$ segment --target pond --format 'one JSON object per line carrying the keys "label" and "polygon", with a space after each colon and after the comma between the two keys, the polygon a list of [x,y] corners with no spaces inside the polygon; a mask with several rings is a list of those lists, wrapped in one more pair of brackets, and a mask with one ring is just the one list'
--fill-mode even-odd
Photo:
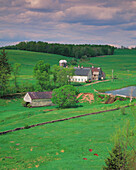
{"label": "pond", "polygon": [[131,93],[133,97],[136,97],[136,86],[130,86],[128,87],[122,88],[117,90],[107,91],[105,93],[116,95],[123,96],[130,96]]}

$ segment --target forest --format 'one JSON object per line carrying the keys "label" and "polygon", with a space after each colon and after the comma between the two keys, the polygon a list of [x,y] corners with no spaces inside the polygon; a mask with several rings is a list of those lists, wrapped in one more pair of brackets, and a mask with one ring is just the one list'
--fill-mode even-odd
{"label": "forest", "polygon": [[29,41],[31,42],[20,42],[19,44],[11,46],[7,46],[3,48],[8,49],[24,50],[28,51],[41,52],[55,54],[57,54],[69,57],[73,57],[79,59],[83,56],[92,57],[100,56],[105,55],[113,55],[114,53],[114,47],[109,45],[95,45],[83,44],[79,45],[71,44],[66,44],[52,43],[37,41],[39,42],[33,41]]}

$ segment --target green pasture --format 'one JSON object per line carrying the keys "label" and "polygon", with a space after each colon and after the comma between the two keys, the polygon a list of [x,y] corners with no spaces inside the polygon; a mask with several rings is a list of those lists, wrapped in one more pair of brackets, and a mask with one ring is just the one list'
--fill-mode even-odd
{"label": "green pasture", "polygon": [[120,79],[127,79],[132,78],[132,79],[136,77],[136,50],[120,49],[116,49],[114,55],[98,57],[93,57],[87,62],[82,62],[81,64],[85,65],[83,66],[88,66],[93,65],[99,67],[103,68],[102,69],[106,74],[106,78],[110,78],[112,75],[112,69],[113,71],[113,76],[115,76]]}
{"label": "green pasture", "polygon": [[[106,79],[111,79],[112,73],[112,69],[113,71],[113,76],[117,78],[117,79],[111,82],[105,83],[106,87],[105,88],[111,89],[120,88],[126,85],[127,86],[132,85],[136,85],[136,50],[122,49],[115,49],[115,54],[113,55],[98,57],[93,57],[88,60],[90,61],[82,61],[82,63],[79,59],[78,62],[80,65],[87,66],[87,67],[92,66],[101,67],[102,69],[106,74]],[[5,50],[7,51],[7,55],[11,64],[13,65],[15,63],[20,63],[21,65],[20,74],[18,80],[21,83],[33,83],[36,81],[33,77],[33,68],[38,61],[40,60],[44,60],[46,64],[48,62],[51,66],[55,64],[59,65],[59,60],[64,59],[68,61],[70,61],[72,58],[59,55],[43,53],[26,51],[16,50]],[[96,87],[100,86],[96,85]],[[101,90],[101,88],[98,88],[99,89]],[[11,79],[12,81],[12,76]]]}
{"label": "green pasture", "polygon": [[[106,104],[102,103],[102,100],[96,96],[95,97],[95,101],[90,104],[91,103],[78,103],[76,108],[60,109],[57,108],[57,106],[53,106],[34,108],[29,108],[23,107],[21,103],[22,103],[23,99],[22,98],[10,99],[0,99],[0,131],[4,131],[12,129],[19,127],[23,127],[27,125],[30,125],[45,122],[60,119],[66,118],[83,114],[95,112],[105,110],[111,109],[127,105],[129,104],[129,99],[124,101],[117,101],[111,104]],[[46,109],[56,109],[53,111],[46,111]],[[133,100],[132,103],[135,103],[135,100]]]}
{"label": "green pasture", "polygon": [[[29,129],[25,129],[20,131],[13,132],[5,135],[0,136],[0,165],[1,169],[38,169],[57,170],[66,169],[95,169],[101,169],[104,164],[104,160],[108,157],[108,152],[113,146],[112,137],[118,129],[123,127],[129,119],[131,126],[135,125],[134,112],[136,111],[136,107],[130,108],[125,108],[125,115],[121,114],[121,110],[103,113],[70,120],[67,121],[44,125]],[[9,101],[3,107],[3,115],[0,127],[2,127],[0,131],[15,127],[21,126],[25,124],[32,124],[50,120],[55,119],[67,117],[74,115],[83,114],[90,112],[100,110],[99,105],[97,109],[95,106],[90,107],[78,108],[74,109],[74,108],[49,112],[42,111],[48,107],[28,109],[20,106],[20,100],[14,100],[16,99]],[[93,149],[93,151],[89,153],[89,149]],[[106,109],[106,107],[104,108],[101,107],[101,110]],[[83,160],[83,158],[87,158],[87,160]],[[2,115],[2,108],[0,113]],[[98,156],[93,155],[96,153]],[[110,105],[109,107],[114,107]]]}
{"label": "green pasture", "polygon": [[110,90],[118,89],[129,86],[135,86],[136,84],[136,77],[133,77],[133,78],[117,79],[113,80],[109,79],[109,81],[103,82],[105,81],[100,81],[99,83],[87,85],[88,86],[84,85],[78,86],[76,87],[80,90],[79,91],[84,93],[87,92],[94,93],[94,89],[98,91],[103,92]]}
{"label": "green pasture", "polygon": [[[56,64],[59,65],[59,60],[64,59],[68,61],[69,61],[73,58],[69,58],[64,56],[54,54],[42,53],[38,52],[34,52],[18,50],[6,50],[8,59],[12,66],[13,66],[14,63],[20,63],[21,65],[20,69],[19,82],[25,82],[30,79],[30,82],[32,82],[34,81],[33,76],[33,69],[36,63],[40,60],[44,60],[45,63],[49,63],[51,66]],[[12,77],[11,78],[12,80]]]}
{"label": "green pasture", "polygon": [[[122,114],[121,110],[92,115],[61,122],[54,123],[14,132],[0,136],[0,169],[15,169],[19,170],[24,169],[29,169],[36,170],[34,169],[61,170],[74,170],[83,169],[100,170],[104,164],[104,160],[108,157],[108,152],[113,146],[114,142],[111,140],[117,130],[124,127],[129,120],[132,128],[135,124],[136,105],[125,109],[125,114]],[[98,98],[97,93],[93,90],[103,91],[125,87],[125,86],[136,85],[136,50],[119,50],[118,48],[113,56],[98,57],[90,58],[90,61],[79,62],[80,65],[89,66],[93,66],[91,65],[102,67],[102,69],[106,74],[107,82],[102,82],[95,84],[89,84],[87,87],[85,83],[74,83],[74,86],[82,93],[94,93],[95,101],[90,104],[88,103],[78,103],[76,108],[58,109],[57,106],[53,106],[34,108],[26,108],[21,105],[23,98],[16,98],[0,99],[0,132],[16,128],[48,121],[70,117],[119,107],[122,107],[129,104],[129,99],[122,101],[117,101],[111,104],[104,104],[102,100]],[[20,84],[27,82],[30,83],[36,82],[33,78],[33,68],[37,61],[42,60],[51,65],[58,64],[59,60],[62,59],[71,60],[71,58],[58,55],[14,50],[7,50],[8,57],[11,64],[17,63],[21,63],[21,69],[19,79]],[[118,78],[113,80],[111,78],[112,69],[114,70],[114,75]],[[131,104],[136,104],[134,99]],[[89,149],[93,149],[93,151],[89,153]],[[47,111],[47,109],[51,109],[54,111]],[[95,152],[98,156],[94,156]],[[87,160],[83,160],[83,158],[87,158]]]}

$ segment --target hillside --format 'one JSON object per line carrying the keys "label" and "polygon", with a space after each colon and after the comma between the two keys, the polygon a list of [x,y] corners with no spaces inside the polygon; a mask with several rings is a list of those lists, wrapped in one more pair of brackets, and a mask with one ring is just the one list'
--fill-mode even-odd
{"label": "hillside", "polygon": [[49,63],[51,66],[55,64],[59,65],[59,60],[64,59],[68,61],[70,61],[72,58],[67,57],[59,55],[54,54],[42,53],[38,52],[34,52],[18,50],[6,50],[8,58],[9,58],[9,62],[12,64],[16,63],[20,63],[21,65],[21,70],[20,74],[22,75],[26,75],[31,77],[33,74],[33,67],[35,66],[36,62],[38,62],[40,60],[44,60],[45,63]]}
{"label": "hillside", "polygon": [[[135,67],[136,59],[136,50],[122,49],[116,49],[114,55],[103,56],[99,57],[92,57],[87,61],[82,61],[78,60],[78,64],[89,67],[93,65],[99,67],[103,68],[102,69],[106,74],[106,79],[111,79],[112,74],[112,70],[113,70],[113,74],[117,79],[112,82],[112,84],[108,82],[104,84],[107,86],[104,90],[108,89],[108,90],[112,89],[119,88],[130,85],[135,85],[136,79],[136,65]],[[21,65],[21,69],[19,79],[20,82],[35,82],[35,80],[33,77],[33,68],[36,63],[40,60],[44,60],[46,64],[48,62],[51,66],[55,64],[59,65],[59,60],[64,59],[68,61],[68,62],[73,58],[59,55],[45,53],[33,52],[18,50],[6,50],[8,55],[9,61],[12,65],[15,63],[20,63]],[[98,90],[100,89],[101,91],[101,87],[99,88],[99,84],[98,83],[96,86]]]}
{"label": "hillside", "polygon": [[[99,57],[93,57],[88,60],[90,61],[80,62],[79,63],[80,65],[87,66],[92,66],[92,65],[101,67],[108,77],[111,76],[111,72],[113,68],[115,74],[117,77],[121,77],[124,75],[125,78],[127,74],[128,75],[134,77],[135,72],[136,74],[136,69],[135,65],[136,61],[136,50],[120,49],[116,49],[114,55],[103,56]],[[33,52],[18,50],[6,50],[7,52],[8,57],[11,64],[16,63],[20,63],[21,65],[21,70],[20,75],[26,75],[27,77],[30,76],[30,78],[33,74],[33,68],[37,61],[42,60],[46,61],[45,62],[45,63],[49,63],[51,66],[55,64],[57,64],[58,66],[59,60],[64,59],[68,61],[69,61],[73,58],[54,54],[43,53],[37,52]]]}
{"label": "hillside", "polygon": [[[126,108],[122,108],[130,104],[129,98],[123,101],[117,100],[113,103],[109,104],[104,104],[108,97],[100,99],[94,89],[101,91],[120,88],[125,86],[136,85],[136,51],[122,50],[115,50],[115,54],[113,56],[109,56],[90,58],[90,61],[79,62],[80,65],[88,66],[92,65],[101,67],[106,74],[107,81],[101,81],[96,84],[88,84],[82,83],[74,84],[80,93],[93,93],[95,99],[90,103],[88,102],[78,103],[76,108],[59,109],[55,106],[42,107],[36,108],[27,108],[22,106],[22,97],[14,98],[0,99],[0,132],[21,127],[26,127],[22,130],[8,133],[4,135],[0,136],[0,163],[1,169],[37,169],[46,170],[75,169],[98,170],[102,168],[105,163],[105,159],[109,156],[108,151],[112,149],[114,144],[113,136],[117,133],[118,130],[124,128],[124,132],[129,122],[130,141],[133,145],[136,139],[135,132],[136,134],[135,123],[136,119],[135,115],[136,111],[135,100],[131,101],[133,106]],[[14,50],[7,50],[9,60],[11,64],[18,62],[22,64],[19,82],[27,80],[29,82],[33,80],[33,67],[37,61],[42,60],[51,64],[58,64],[59,59],[66,59],[68,62],[71,58],[62,56],[49,54]],[[90,115],[78,118],[35,127],[33,128],[27,129],[29,125],[32,125],[54,120],[62,119],[94,112],[104,111],[105,110],[109,112]],[[117,79],[111,79],[111,73],[113,68]],[[108,111],[111,109],[120,108],[121,109],[114,111]],[[133,150],[129,147],[131,154]]]}

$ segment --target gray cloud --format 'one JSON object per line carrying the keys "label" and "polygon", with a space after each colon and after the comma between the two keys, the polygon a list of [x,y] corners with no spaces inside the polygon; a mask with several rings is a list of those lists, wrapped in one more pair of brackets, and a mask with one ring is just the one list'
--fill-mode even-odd
{"label": "gray cloud", "polygon": [[48,0],[3,0],[5,1],[0,0],[0,41],[12,41],[37,40],[48,41],[66,43],[80,43],[113,44],[128,45],[135,44],[135,39],[132,37],[136,37],[135,33],[136,31],[136,15],[135,11],[136,7],[136,1],[132,0],[117,0],[119,1],[111,0]]}

